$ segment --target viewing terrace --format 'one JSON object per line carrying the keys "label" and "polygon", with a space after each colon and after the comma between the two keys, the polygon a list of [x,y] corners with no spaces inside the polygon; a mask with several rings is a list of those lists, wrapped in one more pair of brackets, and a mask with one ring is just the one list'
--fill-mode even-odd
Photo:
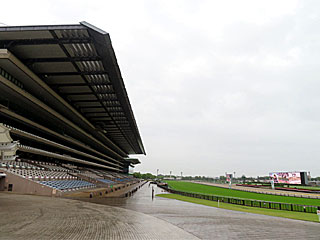
{"label": "viewing terrace", "polygon": [[145,154],[145,152],[113,48],[109,34],[85,22],[79,24],[67,25],[39,26],[0,27],[0,143],[1,157],[0,168],[1,172],[0,183],[0,190],[51,195],[61,191],[71,191],[83,188],[100,188],[116,185],[126,186],[138,181],[128,176],[129,168],[140,162],[136,159],[130,159],[129,154]]}
{"label": "viewing terrace", "polygon": [[71,191],[89,188],[104,187],[109,187],[114,185],[139,183],[139,180],[127,175],[118,173],[114,173],[106,171],[82,167],[78,167],[74,165],[52,163],[23,159],[17,159],[16,161],[10,160],[11,161],[2,160],[0,163],[0,169],[5,173],[9,173],[45,186],[56,190],[65,191]]}

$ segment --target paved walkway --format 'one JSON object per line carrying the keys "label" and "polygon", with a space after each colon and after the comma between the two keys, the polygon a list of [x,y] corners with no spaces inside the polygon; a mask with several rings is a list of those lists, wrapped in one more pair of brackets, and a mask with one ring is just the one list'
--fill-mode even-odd
{"label": "paved walkway", "polygon": [[70,239],[79,240],[106,239],[110,240],[115,239],[135,239],[139,240],[160,239],[197,239],[196,237],[167,222],[149,215],[121,208],[114,207],[66,199],[14,194],[0,193],[0,239],[43,240]]}
{"label": "paved walkway", "polygon": [[[67,199],[0,193],[0,239],[19,239],[23,240],[34,239],[142,239],[163,239],[167,240],[186,239],[306,239],[319,239],[320,233],[320,223],[316,223],[238,212],[199,205],[175,200],[158,197],[152,199],[151,194],[152,187],[146,184],[130,198],[96,198],[92,199],[88,198],[82,200],[95,202],[100,204]],[[161,193],[161,189],[155,188],[155,193]]]}
{"label": "paved walkway", "polygon": [[[176,200],[156,197],[152,201],[151,194],[152,187],[147,184],[131,197],[126,199],[88,199],[88,201],[93,201],[102,204],[106,204],[132,210],[150,215],[166,221],[202,239],[320,239],[320,223],[308,222],[275,217],[234,211],[204,206]],[[162,190],[155,187],[155,192],[160,194]]]}

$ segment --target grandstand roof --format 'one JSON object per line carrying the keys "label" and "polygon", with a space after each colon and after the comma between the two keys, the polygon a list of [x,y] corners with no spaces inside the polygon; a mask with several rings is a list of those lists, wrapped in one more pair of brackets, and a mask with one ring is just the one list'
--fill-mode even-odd
{"label": "grandstand roof", "polygon": [[0,27],[0,48],[5,48],[36,74],[45,83],[69,104],[75,109],[107,140],[109,139],[122,149],[126,154],[146,154],[143,145],[128,97],[117,61],[110,39],[109,34],[85,22],[79,24],[70,25],[30,26],[8,27]]}
{"label": "grandstand roof", "polygon": [[141,163],[139,159],[135,158],[125,158],[125,160],[131,164],[136,165],[136,164],[140,164]]}

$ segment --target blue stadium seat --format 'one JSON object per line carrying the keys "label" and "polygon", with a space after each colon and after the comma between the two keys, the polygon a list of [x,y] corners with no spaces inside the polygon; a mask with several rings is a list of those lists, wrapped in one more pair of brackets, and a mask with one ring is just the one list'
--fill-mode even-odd
{"label": "blue stadium seat", "polygon": [[53,181],[40,181],[41,184],[60,190],[67,190],[80,188],[84,188],[95,187],[95,185],[86,181],[80,180],[55,180]]}
{"label": "blue stadium seat", "polygon": [[114,184],[114,182],[110,180],[106,179],[97,179],[98,181],[111,185],[109,184]]}

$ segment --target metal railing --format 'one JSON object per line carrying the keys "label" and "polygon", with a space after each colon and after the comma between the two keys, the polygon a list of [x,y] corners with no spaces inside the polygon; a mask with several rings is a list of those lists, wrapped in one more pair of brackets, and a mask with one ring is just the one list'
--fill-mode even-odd
{"label": "metal railing", "polygon": [[300,212],[313,213],[317,213],[317,211],[320,207],[320,206],[305,205],[295,204],[288,203],[274,202],[259,200],[239,198],[236,197],[222,196],[207,194],[178,191],[164,186],[158,186],[169,192],[174,194],[201,199],[232,204],[254,207],[270,209],[282,210]]}

